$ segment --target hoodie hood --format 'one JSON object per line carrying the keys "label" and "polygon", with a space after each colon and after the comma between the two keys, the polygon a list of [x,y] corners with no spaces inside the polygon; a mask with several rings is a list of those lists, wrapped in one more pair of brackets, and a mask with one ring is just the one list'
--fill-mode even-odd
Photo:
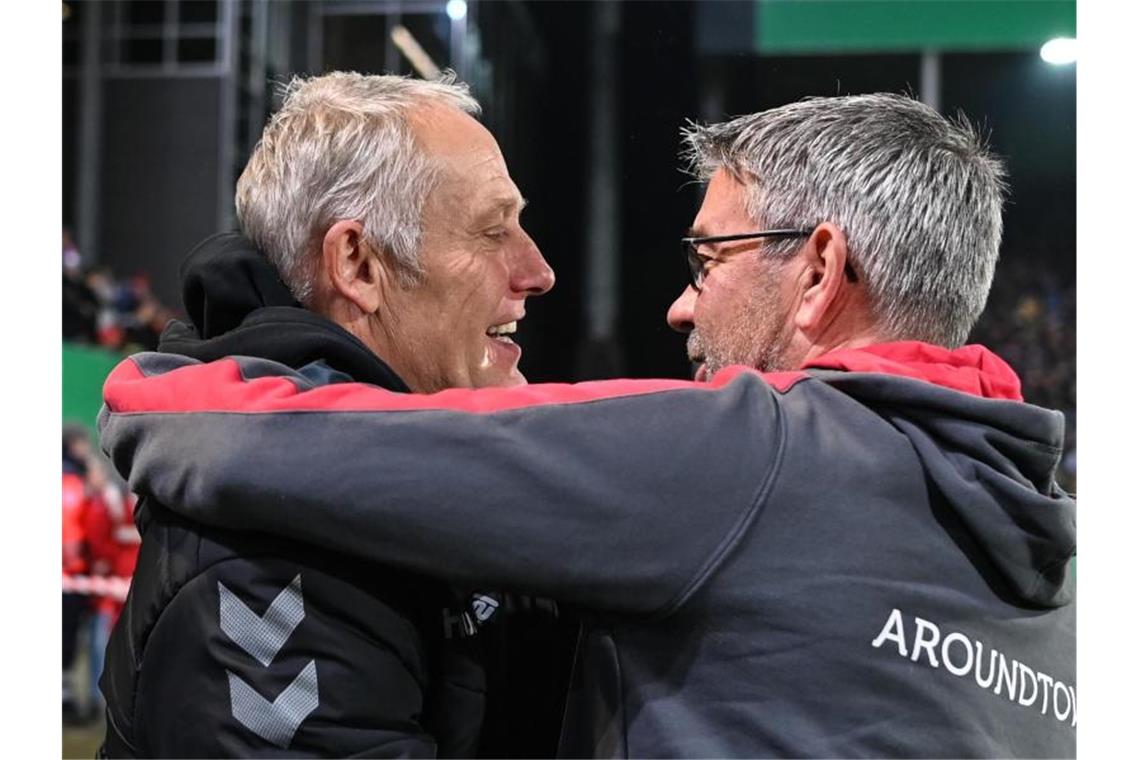
{"label": "hoodie hood", "polygon": [[1063,452],[1064,416],[1060,413],[1021,402],[1020,383],[1012,368],[989,350],[973,344],[953,351],[918,342],[901,342],[833,352],[808,363],[804,369],[874,410],[910,439],[933,488],[938,489],[980,550],[1022,602],[1051,608],[1070,602],[1074,591],[1068,562],[1075,555],[1076,535],[1075,500],[1056,485],[1054,478]]}
{"label": "hoodie hood", "polygon": [[281,280],[274,265],[245,237],[236,233],[222,233],[206,239],[190,252],[180,268],[184,306],[191,323],[172,321],[161,336],[158,352],[184,355],[205,362],[236,355],[252,356],[274,360],[296,369],[318,361],[357,380],[404,392],[409,389],[394,371],[353,335],[322,316],[301,307]]}

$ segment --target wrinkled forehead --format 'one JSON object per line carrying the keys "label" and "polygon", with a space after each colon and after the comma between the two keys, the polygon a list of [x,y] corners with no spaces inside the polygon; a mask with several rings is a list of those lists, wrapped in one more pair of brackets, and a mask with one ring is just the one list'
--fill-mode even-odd
{"label": "wrinkled forehead", "polygon": [[714,172],[704,190],[704,196],[692,228],[694,234],[699,236],[722,234],[727,230],[740,231],[741,225],[747,226],[753,223],[747,209],[747,185],[731,172],[722,167]]}
{"label": "wrinkled forehead", "polygon": [[505,162],[496,140],[484,126],[471,116],[451,106],[428,104],[413,108],[409,115],[409,121],[418,144],[425,154],[438,163],[461,172],[468,172],[486,164],[496,164],[505,172]]}
{"label": "wrinkled forehead", "polygon": [[449,106],[430,105],[417,108],[410,118],[418,143],[438,172],[436,186],[433,192],[453,202],[462,202],[466,206],[520,208],[525,202],[510,175],[497,141],[485,127],[469,115]]}

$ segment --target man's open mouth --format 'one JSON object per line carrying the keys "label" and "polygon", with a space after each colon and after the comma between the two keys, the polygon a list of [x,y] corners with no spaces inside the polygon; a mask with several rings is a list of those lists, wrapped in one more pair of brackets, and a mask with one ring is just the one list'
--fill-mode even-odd
{"label": "man's open mouth", "polygon": [[502,324],[491,326],[486,330],[486,334],[491,337],[502,342],[514,343],[510,336],[516,332],[517,328],[517,321],[511,321]]}

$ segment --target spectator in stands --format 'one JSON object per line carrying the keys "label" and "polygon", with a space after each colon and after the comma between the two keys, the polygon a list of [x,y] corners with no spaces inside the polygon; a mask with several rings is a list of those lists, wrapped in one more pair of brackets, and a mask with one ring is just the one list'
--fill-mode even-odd
{"label": "spectator in stands", "polygon": [[81,271],[82,265],[82,258],[73,239],[69,228],[64,227],[62,231],[62,261],[64,273],[76,275]]}
{"label": "spectator in stands", "polygon": [[[62,571],[64,576],[83,575],[87,570],[85,522],[88,505],[88,494],[86,485],[87,463],[91,448],[89,437],[82,428],[64,427],[63,438],[62,524]],[[82,594],[64,592],[62,596],[62,640],[63,706],[65,718],[78,716],[81,706],[79,697],[72,683],[79,628],[88,601]]]}
{"label": "spectator in stands", "polygon": [[[84,527],[89,559],[89,575],[111,579],[129,579],[133,573],[141,539],[134,522],[133,512],[135,499],[109,463],[96,454],[89,458],[87,484],[89,499],[85,514]],[[98,708],[102,700],[98,685],[110,632],[123,606],[123,600],[110,591],[92,596],[91,602],[90,657],[90,704]]]}
{"label": "spectator in stands", "polygon": [[117,351],[155,350],[161,331],[174,316],[173,312],[162,304],[151,289],[149,279],[145,274],[139,273],[126,280],[119,280],[107,267],[95,267],[85,271],[82,259],[66,227],[63,233],[63,340],[95,344]]}
{"label": "spectator in stands", "polygon": [[124,344],[132,351],[157,349],[161,332],[174,316],[170,310],[163,306],[151,289],[149,278],[143,274],[137,274],[126,283],[131,301],[130,308],[123,318],[125,329]]}
{"label": "spectator in stands", "polygon": [[99,304],[97,295],[86,281],[82,268],[82,259],[67,229],[63,233],[62,323],[63,322],[63,339],[84,342],[95,342],[95,327]]}

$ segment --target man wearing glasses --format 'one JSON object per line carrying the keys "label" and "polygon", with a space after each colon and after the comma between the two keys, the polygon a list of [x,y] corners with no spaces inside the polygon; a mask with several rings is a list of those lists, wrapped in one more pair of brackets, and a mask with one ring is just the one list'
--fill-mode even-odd
{"label": "man wearing glasses", "polygon": [[[716,319],[708,321],[711,329],[727,325],[733,328],[728,339],[704,338],[705,333],[693,329],[691,311],[696,302],[687,290],[669,311],[668,320],[672,327],[689,335],[687,347],[690,359],[698,365],[695,374],[696,381],[705,381],[710,375],[710,365],[713,372],[730,364],[741,363],[766,371],[779,368],[783,360],[781,354],[787,348],[786,329],[781,330],[778,314],[778,303],[765,300],[750,304],[744,320]],[[716,256],[700,253],[701,247],[723,246],[725,251],[732,250],[745,241],[811,237],[812,229],[778,229],[739,234],[683,237],[682,244],[692,280],[692,294],[700,294],[707,271],[722,260]],[[710,183],[709,192],[713,197],[740,192],[739,186],[731,189],[732,176],[723,173]],[[761,321],[759,332],[748,333],[746,317],[754,317]],[[844,275],[852,284],[858,280],[848,260],[844,265]],[[752,355],[751,361],[741,361],[739,352]],[[696,233],[700,228],[695,226],[689,232]],[[768,299],[766,295],[760,293],[759,298]]]}
{"label": "man wearing glasses", "polygon": [[[567,756],[1065,756],[1074,754],[1076,715],[1073,587],[1067,566],[1075,550],[1075,503],[1052,480],[1061,452],[1063,417],[1022,402],[1015,372],[986,348],[963,345],[989,291],[1000,244],[1004,170],[971,129],[902,96],[870,95],[812,99],[685,133],[694,170],[709,186],[685,246],[692,282],[668,311],[669,324],[687,332],[699,382],[625,380],[408,396],[363,385],[313,386],[285,367],[243,358],[173,366],[142,355],[120,365],[107,383],[102,442],[137,487],[201,520],[239,530],[267,530],[447,580],[550,597],[586,611],[561,746]],[[209,454],[186,463],[164,453],[190,431],[210,442]],[[270,452],[255,445],[270,430],[291,444]],[[206,401],[184,391],[207,382],[217,393]],[[337,462],[332,489],[325,462]]]}

